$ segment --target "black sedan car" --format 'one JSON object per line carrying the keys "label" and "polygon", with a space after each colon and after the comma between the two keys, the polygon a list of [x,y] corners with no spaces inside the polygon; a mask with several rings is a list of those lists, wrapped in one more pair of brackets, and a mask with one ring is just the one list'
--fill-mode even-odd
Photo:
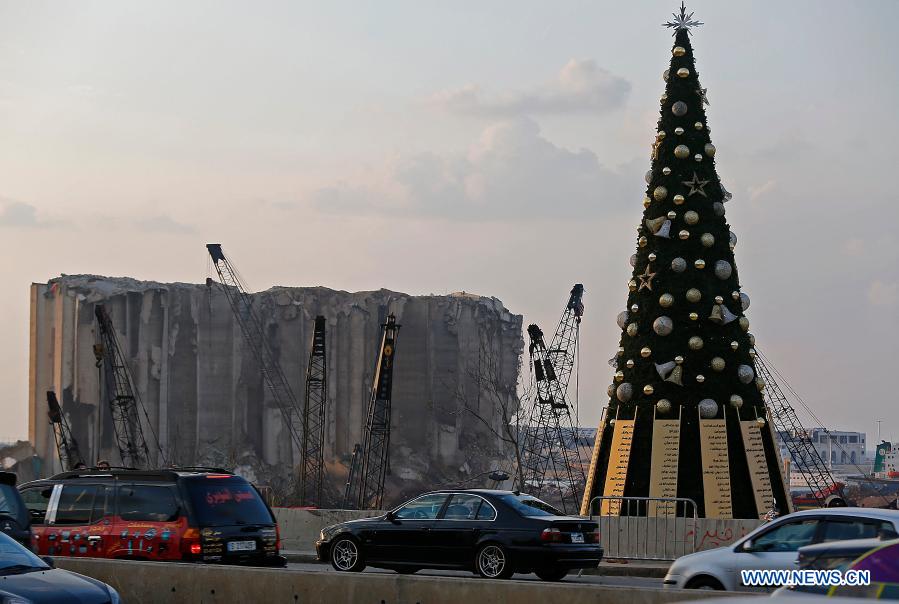
{"label": "black sedan car", "polygon": [[468,569],[488,578],[507,578],[516,572],[537,574],[542,580],[559,581],[572,569],[596,568],[602,557],[597,523],[586,518],[566,516],[548,504],[530,495],[507,491],[468,489],[426,493],[379,517],[351,521],[324,528],[316,545],[318,559],[330,562],[337,571],[358,572],[369,566],[392,569],[400,573],[413,573],[421,569]]}
{"label": "black sedan car", "polygon": [[48,560],[43,560],[5,534],[0,533],[0,602],[40,604],[54,604],[62,602],[84,604],[120,604],[119,594],[110,586],[100,581],[75,573],[52,567]]}

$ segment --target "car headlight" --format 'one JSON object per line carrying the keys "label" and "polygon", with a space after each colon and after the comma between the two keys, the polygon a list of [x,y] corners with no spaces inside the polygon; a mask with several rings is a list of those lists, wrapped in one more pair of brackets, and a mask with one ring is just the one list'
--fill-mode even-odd
{"label": "car headlight", "polygon": [[119,595],[117,591],[111,586],[107,585],[108,590],[110,598],[110,604],[121,604],[121,600]]}

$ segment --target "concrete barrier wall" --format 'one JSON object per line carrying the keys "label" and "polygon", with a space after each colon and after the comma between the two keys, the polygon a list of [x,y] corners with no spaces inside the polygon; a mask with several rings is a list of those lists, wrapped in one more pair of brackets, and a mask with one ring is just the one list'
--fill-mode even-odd
{"label": "concrete barrier wall", "polygon": [[571,583],[553,584],[530,581],[511,581],[440,577],[424,577],[374,573],[357,574],[226,567],[220,566],[72,558],[58,560],[58,566],[108,583],[117,589],[125,602],[147,604],[182,602],[204,604],[257,602],[294,604],[298,602],[332,604],[346,602],[365,604],[453,604],[460,602],[495,604],[510,602],[518,604],[545,604],[549,602],[564,602],[568,604],[659,604],[722,597],[722,592],[708,592],[601,586]]}
{"label": "concrete barrier wall", "polygon": [[[727,545],[746,535],[763,522],[759,520],[733,520],[700,518],[695,520],[691,518],[603,517],[592,517],[599,522],[604,549],[608,558],[627,558],[672,560],[682,555]],[[384,512],[375,511],[273,508],[279,524],[283,550],[311,552],[322,528],[336,523],[379,515]]]}
{"label": "concrete barrier wall", "polygon": [[376,510],[345,510],[323,509],[300,509],[275,507],[273,510],[278,522],[282,546],[282,550],[291,550],[307,552],[314,550],[314,545],[322,528],[338,523],[356,519],[376,516],[384,513]]}

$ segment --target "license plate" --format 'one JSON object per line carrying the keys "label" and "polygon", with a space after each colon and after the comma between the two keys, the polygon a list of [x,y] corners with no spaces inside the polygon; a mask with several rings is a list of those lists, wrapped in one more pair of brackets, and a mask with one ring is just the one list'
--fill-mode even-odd
{"label": "license plate", "polygon": [[227,544],[227,548],[229,552],[240,551],[252,551],[256,549],[256,541],[232,541]]}
{"label": "license plate", "polygon": [[571,541],[572,543],[576,543],[583,544],[584,542],[584,535],[581,533],[572,533],[571,536]]}

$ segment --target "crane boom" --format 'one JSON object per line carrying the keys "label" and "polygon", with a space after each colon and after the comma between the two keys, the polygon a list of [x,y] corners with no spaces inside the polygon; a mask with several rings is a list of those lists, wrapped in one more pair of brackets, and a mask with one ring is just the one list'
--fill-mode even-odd
{"label": "crane boom", "polygon": [[146,410],[136,392],[132,375],[123,355],[111,318],[104,305],[99,304],[94,308],[98,326],[99,343],[93,348],[97,359],[97,367],[101,369],[102,377],[101,382],[112,416],[117,445],[123,466],[142,469],[150,467],[153,462],[141,422],[142,414],[152,435],[159,461],[165,462],[165,457],[152,429]]}
{"label": "crane boom", "polygon": [[258,364],[264,381],[273,399],[281,414],[290,436],[300,456],[304,450],[302,423],[302,411],[276,356],[271,348],[265,335],[264,325],[252,304],[252,300],[233,265],[224,255],[220,244],[207,244],[207,248],[227,299],[247,345]]}
{"label": "crane boom", "polygon": [[367,421],[364,430],[362,446],[356,445],[348,479],[344,505],[351,509],[380,509],[383,502],[384,484],[389,461],[389,450],[392,390],[395,350],[399,327],[396,323],[395,316],[391,313],[382,327],[382,339],[370,397]]}
{"label": "crane boom", "polygon": [[79,449],[78,444],[71,431],[70,426],[61,408],[55,393],[47,390],[48,418],[53,428],[59,459],[63,470],[68,471],[74,469],[80,465],[86,465]]}
{"label": "crane boom", "polygon": [[324,472],[324,439],[327,404],[326,322],[325,317],[320,315],[315,318],[311,350],[307,368],[305,394],[303,412],[303,470],[301,475],[300,490],[301,505],[322,507],[322,491]]}

